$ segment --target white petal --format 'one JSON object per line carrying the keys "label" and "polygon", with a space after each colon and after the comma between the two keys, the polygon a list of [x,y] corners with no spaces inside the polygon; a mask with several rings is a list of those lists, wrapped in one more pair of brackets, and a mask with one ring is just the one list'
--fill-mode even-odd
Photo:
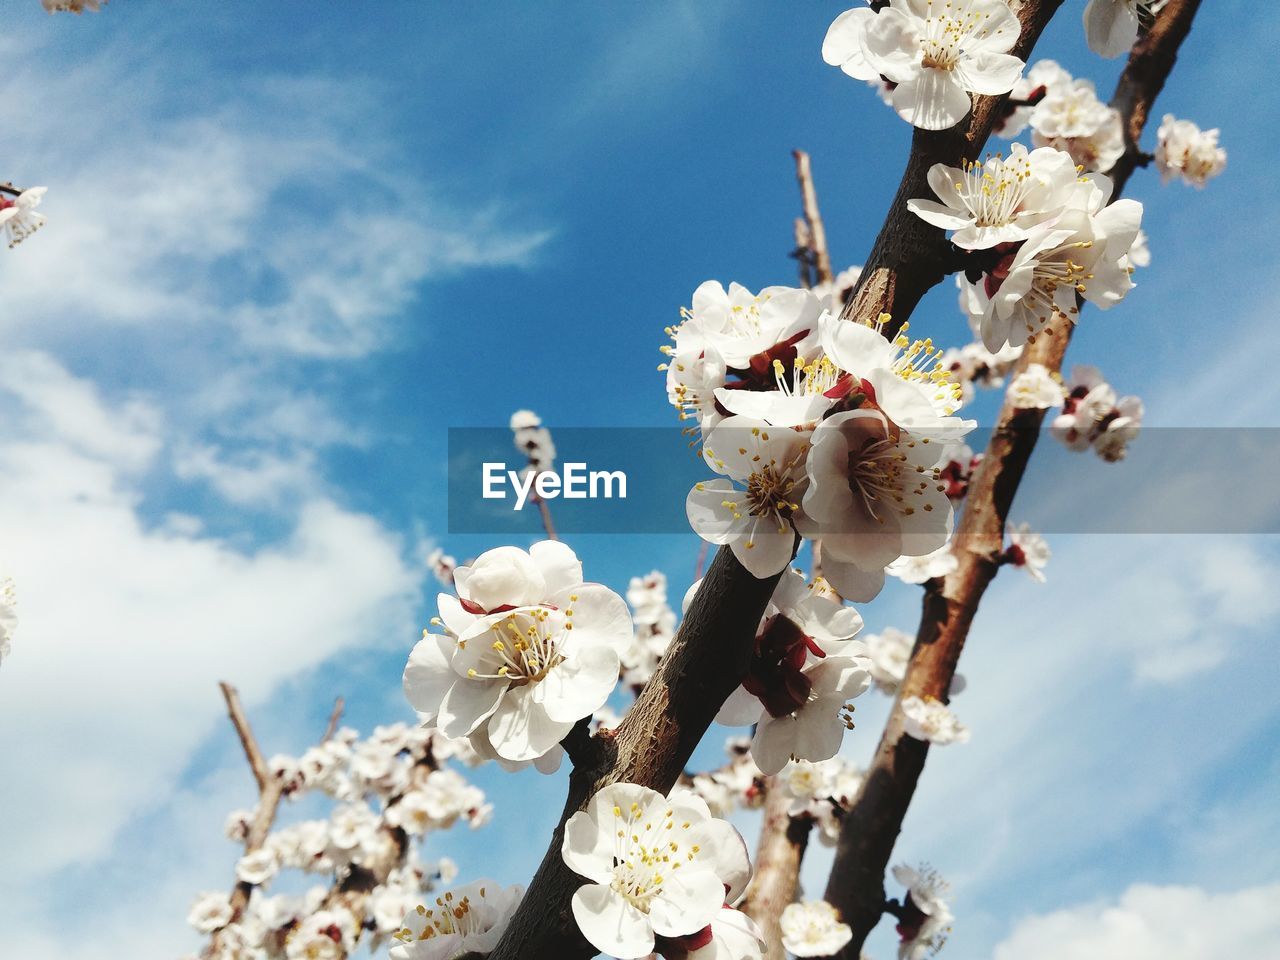
{"label": "white petal", "polygon": [[451,658],[456,642],[451,638],[439,635],[429,634],[417,643],[410,654],[403,675],[403,686],[406,697],[415,710],[433,717],[437,714],[445,697],[455,681],[460,681],[451,666]]}
{"label": "white petal", "polygon": [[572,912],[582,934],[597,950],[622,960],[637,960],[652,952],[655,944],[654,931],[648,917],[607,886],[594,884],[578,888],[572,899]]}
{"label": "white petal", "polygon": [[441,703],[437,719],[437,726],[448,738],[457,739],[467,736],[496,710],[507,686],[505,681],[475,680],[459,678],[451,687]]}
{"label": "white petal", "polygon": [[723,881],[710,869],[696,869],[692,863],[686,863],[685,868],[666,873],[662,890],[651,900],[649,907],[649,920],[655,933],[669,937],[684,936],[698,932],[708,925],[724,904],[725,894]]}
{"label": "white petal", "polygon": [[558,743],[573,728],[573,721],[559,722],[550,719],[544,707],[535,701],[531,686],[511,688],[498,705],[488,723],[488,734],[499,756],[514,761],[531,760],[545,753]]}
{"label": "white petal", "polygon": [[529,553],[542,575],[545,582],[547,597],[582,583],[582,565],[571,548],[558,541],[547,540],[532,544]]}
{"label": "white petal", "polygon": [[612,648],[604,646],[587,646],[575,652],[573,656],[552,669],[545,678],[534,686],[543,709],[550,720],[559,723],[572,723],[591,714],[606,702],[619,680],[620,661],[618,655]]}

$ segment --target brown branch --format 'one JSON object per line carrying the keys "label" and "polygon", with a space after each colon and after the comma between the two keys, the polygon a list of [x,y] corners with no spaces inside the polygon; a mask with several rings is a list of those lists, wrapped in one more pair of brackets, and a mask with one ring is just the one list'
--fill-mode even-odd
{"label": "brown branch", "polygon": [[786,953],[782,945],[780,922],[782,912],[795,898],[798,886],[800,866],[806,849],[812,822],[808,817],[792,818],[789,812],[791,799],[778,783],[776,777],[768,777],[764,788],[766,792],[760,835],[754,858],[754,873],[738,908],[758,924],[767,942],[763,960],[786,960]]}
{"label": "brown branch", "polygon": [[[1008,94],[994,97],[974,96],[972,110],[967,121],[945,131],[914,130],[910,158],[891,207],[852,295],[841,314],[842,318],[871,323],[886,312],[893,318],[885,333],[892,334],[905,322],[925,293],[954,270],[954,261],[943,230],[926,223],[907,209],[908,200],[933,196],[927,182],[928,171],[936,162],[958,167],[965,160],[976,160],[1000,117],[1008,98]],[[1020,39],[1010,52],[1025,62],[1046,25],[1064,0],[1024,0],[1017,12],[1022,25]]]}
{"label": "brown branch", "polygon": [[755,632],[779,576],[758,580],[741,567],[728,548],[719,549],[656,675],[649,681],[612,738],[596,736],[595,763],[572,769],[567,802],[546,854],[506,932],[490,956],[492,960],[543,957],[586,960],[596,954],[580,934],[569,908],[570,898],[583,881],[561,861],[564,822],[601,788],[615,782],[632,782],[666,793],[675,783],[722,703],[745,676]]}
{"label": "brown branch", "polygon": [[540,514],[542,523],[548,539],[555,541],[559,539],[556,532],[549,506],[545,500],[539,496],[535,498]]}
{"label": "brown branch", "polygon": [[0,193],[6,193],[16,197],[21,195],[24,191],[20,188],[16,188],[11,182],[7,182],[3,183],[0,183]]}
{"label": "brown branch", "polygon": [[239,738],[260,793],[265,789],[267,782],[271,779],[266,760],[260,750],[242,706],[236,688],[225,682],[220,682],[219,686],[226,703],[228,714]]}
{"label": "brown branch", "polygon": [[804,216],[807,228],[807,247],[811,257],[817,283],[829,283],[833,281],[834,276],[826,240],[825,228],[821,217],[811,170],[810,157],[806,152],[799,150],[792,150],[795,161],[797,180],[800,186]]}
{"label": "brown branch", "polygon": [[[911,696],[932,697],[945,703],[962,649],[984,593],[997,571],[1010,508],[1037,440],[1045,411],[1015,409],[1005,403],[984,457],[973,477],[953,548],[959,562],[958,570],[926,587],[921,621],[911,661],[873,761],[850,813],[844,820],[826,896],[855,932],[840,958],[857,958],[866,937],[881,917],[885,900],[883,877],[928,753],[928,744],[904,735],[901,700]],[[1122,113],[1131,150],[1112,171],[1118,196],[1136,166],[1136,147],[1152,103],[1164,85],[1201,0],[1171,0],[1134,49],[1112,102]],[[1024,351],[1021,366],[1037,361],[1052,370],[1060,369],[1071,334],[1071,328],[1038,338]]]}

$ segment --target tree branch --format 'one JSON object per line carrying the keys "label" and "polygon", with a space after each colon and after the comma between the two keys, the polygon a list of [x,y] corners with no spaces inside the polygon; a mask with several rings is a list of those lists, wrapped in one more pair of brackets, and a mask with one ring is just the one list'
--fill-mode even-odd
{"label": "tree branch", "polygon": [[766,940],[765,960],[786,960],[786,953],[782,945],[780,922],[782,912],[795,898],[798,886],[800,866],[806,849],[812,822],[808,817],[792,818],[789,812],[791,799],[779,784],[775,776],[766,779],[765,800],[759,841],[755,853],[753,874],[739,909],[758,924]]}
{"label": "tree branch", "polygon": [[321,743],[331,740],[337,730],[343,714],[345,706],[345,700],[340,696],[337,697],[323,736],[321,740]]}
{"label": "tree branch", "polygon": [[237,733],[260,793],[265,789],[266,785],[271,778],[268,770],[266,761],[258,745],[242,706],[236,688],[225,682],[220,682],[219,686],[225,700],[229,717]]}
{"label": "tree branch", "polygon": [[797,180],[800,186],[804,217],[807,227],[807,244],[817,283],[830,283],[834,278],[829,251],[827,246],[825,228],[821,217],[811,170],[810,156],[805,152],[800,150],[792,150],[795,161]]}
{"label": "tree branch", "polygon": [[[997,571],[1010,507],[1038,438],[1044,410],[1018,410],[1005,403],[983,458],[973,477],[953,547],[959,569],[926,587],[921,621],[911,661],[877,751],[852,810],[844,821],[826,895],[854,931],[854,937],[839,957],[853,960],[885,909],[884,874],[928,753],[928,744],[904,735],[901,700],[911,696],[932,697],[945,703],[960,655],[982,597]],[[1118,196],[1138,163],[1138,142],[1154,99],[1162,89],[1201,0],[1171,0],[1135,48],[1111,102],[1121,112],[1130,149],[1111,172]],[[1056,334],[1037,337],[1024,352],[1020,367],[1036,361],[1053,370],[1060,369],[1072,331],[1070,326]]]}
{"label": "tree branch", "polygon": [[[943,230],[926,223],[907,209],[908,200],[933,196],[927,182],[928,171],[936,162],[959,167],[963,161],[975,161],[1002,115],[1008,96],[974,96],[972,110],[967,121],[943,131],[915,130],[907,166],[883,226],[866,261],[854,292],[841,314],[841,318],[872,323],[884,312],[893,316],[884,331],[891,337],[908,318],[924,294],[953,271],[950,247]],[[1017,12],[1022,25],[1021,34],[1011,53],[1025,61],[1062,0],[1024,0]]]}

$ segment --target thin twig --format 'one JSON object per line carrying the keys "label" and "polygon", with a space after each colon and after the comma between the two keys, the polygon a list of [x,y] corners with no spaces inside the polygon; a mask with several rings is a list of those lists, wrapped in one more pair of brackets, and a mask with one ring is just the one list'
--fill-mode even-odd
{"label": "thin twig", "polygon": [[812,175],[809,153],[797,149],[792,151],[795,162],[797,180],[800,186],[804,216],[807,225],[808,239],[808,247],[811,252],[817,284],[833,282],[834,276],[826,239],[825,229],[818,206],[817,196]]}
{"label": "thin twig", "polygon": [[218,683],[225,701],[230,719],[237,733],[258,788],[260,795],[263,791],[271,778],[266,761],[258,745],[242,706],[237,689],[225,681]]}
{"label": "thin twig", "polygon": [[333,737],[337,730],[343,714],[345,706],[345,702],[343,697],[340,696],[336,698],[334,706],[329,718],[324,734],[321,740],[322,743],[329,741]]}

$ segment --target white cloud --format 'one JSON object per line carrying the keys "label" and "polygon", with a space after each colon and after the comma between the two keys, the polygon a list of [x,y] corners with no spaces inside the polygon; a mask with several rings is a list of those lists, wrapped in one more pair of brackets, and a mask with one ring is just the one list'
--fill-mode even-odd
{"label": "white cloud", "polygon": [[1126,890],[1117,904],[1094,903],[1020,921],[1011,935],[994,949],[994,960],[1139,960],[1232,960],[1280,956],[1280,883],[1214,895],[1196,887],[1135,885]]}
{"label": "white cloud", "polygon": [[[0,727],[5,743],[6,848],[23,862],[28,878],[38,878],[69,862],[90,860],[107,852],[118,829],[135,812],[162,800],[220,716],[215,680],[236,679],[249,702],[260,701],[280,682],[346,648],[410,638],[422,571],[410,564],[407,546],[374,521],[320,497],[301,504],[292,531],[281,541],[248,551],[172,523],[151,530],[138,509],[140,498],[127,470],[133,445],[121,442],[97,452],[80,449],[78,421],[61,430],[56,420],[51,434],[0,438],[0,528],[5,531],[3,563],[21,586],[20,644],[0,675]],[[86,421],[119,419],[112,408],[98,405]],[[71,380],[69,392],[85,397],[87,388]]]}

